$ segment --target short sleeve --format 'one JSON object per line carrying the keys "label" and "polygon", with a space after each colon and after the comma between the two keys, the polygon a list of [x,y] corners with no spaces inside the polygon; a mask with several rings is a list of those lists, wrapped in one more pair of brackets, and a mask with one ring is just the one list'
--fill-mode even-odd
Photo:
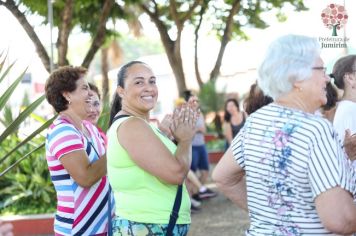
{"label": "short sleeve", "polygon": [[231,146],[233,156],[238,165],[243,169],[245,169],[245,161],[243,153],[243,141],[244,127],[235,137],[232,141]]}
{"label": "short sleeve", "polygon": [[75,128],[73,125],[66,123],[60,123],[52,128],[50,132],[47,137],[48,150],[50,154],[58,159],[60,159],[62,156],[71,152],[84,149],[83,139],[80,133]]}
{"label": "short sleeve", "polygon": [[312,192],[314,198],[331,188],[338,186],[354,194],[355,192],[355,174],[353,168],[347,161],[341,146],[337,138],[336,132],[333,129],[329,123],[325,123],[318,126],[314,138],[310,147],[310,159],[308,165],[308,174],[311,185]]}

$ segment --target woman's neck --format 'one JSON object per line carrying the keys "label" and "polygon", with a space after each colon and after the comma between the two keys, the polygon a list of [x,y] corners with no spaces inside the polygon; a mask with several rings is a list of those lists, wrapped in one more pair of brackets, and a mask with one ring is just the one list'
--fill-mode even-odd
{"label": "woman's neck", "polygon": [[80,117],[73,113],[67,110],[59,113],[61,117],[65,118],[66,119],[72,124],[79,130],[83,132],[84,128],[83,127],[82,119]]}
{"label": "woman's neck", "polygon": [[301,98],[293,93],[285,95],[284,95],[280,97],[275,100],[275,103],[280,105],[286,107],[294,109],[304,111],[302,112],[310,113],[314,114],[314,113],[316,110],[311,105],[307,103]]}
{"label": "woman's neck", "polygon": [[341,100],[346,100],[354,102],[356,102],[356,93],[355,89],[349,88],[345,88],[344,93]]}
{"label": "woman's neck", "polygon": [[149,121],[149,113],[143,113],[127,107],[122,107],[121,111],[117,114],[122,115],[128,115],[132,116],[139,117],[147,121]]}

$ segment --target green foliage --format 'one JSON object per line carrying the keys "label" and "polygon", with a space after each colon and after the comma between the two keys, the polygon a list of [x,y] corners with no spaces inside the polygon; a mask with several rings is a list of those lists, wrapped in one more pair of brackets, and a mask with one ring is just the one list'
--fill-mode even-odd
{"label": "green foliage", "polygon": [[[92,0],[74,0],[73,3],[73,17],[71,27],[77,26],[84,32],[94,35],[97,31],[100,15],[101,17],[104,1]],[[38,15],[43,17],[43,24],[48,24],[48,9],[46,0],[32,1],[34,0],[22,0],[21,4],[27,8],[27,12],[32,15]],[[59,27],[62,23],[61,15],[66,5],[66,0],[56,0],[53,4],[53,14],[54,26]],[[115,3],[111,10],[110,17],[112,20],[119,19],[127,19],[134,16],[132,14],[130,15],[117,3]],[[116,34],[112,30],[111,33]]]}
{"label": "green foliage", "polygon": [[146,37],[134,38],[131,36],[123,36],[121,37],[120,38],[120,43],[121,47],[124,51],[124,61],[126,62],[137,59],[138,57],[146,55],[159,54],[164,53],[164,50],[161,43],[159,41],[150,39]]}
{"label": "green foliage", "polygon": [[[40,151],[34,152],[31,157],[24,160],[19,164],[13,167],[12,170],[5,175],[1,177],[0,186],[0,214],[10,213],[14,214],[39,213],[49,213],[55,211],[55,191],[51,182],[45,158],[43,145]],[[24,145],[19,149],[9,158],[4,162],[2,166],[9,166],[21,157],[32,151],[33,148],[43,143],[45,138],[42,136],[32,139],[32,141]],[[8,139],[2,143],[2,147],[6,147],[0,150],[0,155],[2,156],[12,148],[10,147],[16,145],[19,140],[16,134],[12,134],[9,139]]]}
{"label": "green foliage", "polygon": [[[0,94],[1,122],[5,129],[0,133],[0,214],[11,213],[36,213],[40,210],[43,212],[54,212],[55,192],[49,177],[49,173],[45,159],[44,148],[45,139],[40,133],[51,124],[54,118],[48,120],[38,128],[24,138],[23,129],[33,128],[32,120],[30,118],[34,111],[44,100],[44,96],[39,97],[37,100],[31,103],[25,98],[24,101],[30,103],[18,114],[14,114],[13,109],[9,103],[11,97],[17,86],[20,82],[26,70],[9,86],[9,87],[4,93]],[[7,68],[3,67],[6,56],[0,61],[0,83],[11,72],[12,65]],[[6,69],[3,74],[2,69]],[[26,125],[29,121],[31,124]]]}
{"label": "green foliage", "polygon": [[107,131],[109,123],[110,115],[110,105],[109,100],[108,98],[104,98],[104,100],[102,102],[103,106],[101,114],[98,121],[98,127],[99,127],[105,132]]}
{"label": "green foliage", "polygon": [[198,96],[200,103],[200,107],[203,112],[204,113],[213,112],[217,112],[222,109],[223,109],[225,97],[224,98],[224,93],[218,93],[216,90],[216,86],[214,81],[210,81],[206,83],[205,83],[201,89]]}
{"label": "green foliage", "polygon": [[[271,11],[275,9],[277,11],[276,16],[277,20],[281,22],[286,21],[287,17],[283,12],[283,8],[287,5],[291,6],[297,11],[302,11],[307,9],[304,5],[303,0],[265,0],[261,1],[240,1],[240,7],[238,12],[234,17],[234,23],[232,26],[232,37],[243,40],[247,40],[250,38],[244,32],[244,28],[256,28],[263,29],[269,27],[265,20],[267,18],[262,15],[265,13]],[[215,1],[204,0],[208,2],[208,6],[206,14],[205,19],[211,22],[211,28],[212,32],[215,32],[218,38],[222,39],[229,11],[234,1],[232,0],[213,0]]]}
{"label": "green foliage", "polygon": [[207,148],[209,152],[216,151],[225,151],[226,144],[226,140],[224,139],[217,139],[210,141],[206,143]]}
{"label": "green foliage", "polygon": [[[206,113],[213,112],[214,114],[213,124],[208,124],[208,127],[210,127],[210,131],[216,132],[218,134],[219,138],[223,137],[222,130],[222,124],[221,119],[218,113],[221,109],[223,109],[225,98],[224,94],[226,92],[220,93],[219,94],[216,90],[216,86],[215,81],[211,80],[204,84],[199,93],[198,98],[199,96],[200,106],[201,110],[206,114]],[[224,90],[225,92],[225,87]]]}

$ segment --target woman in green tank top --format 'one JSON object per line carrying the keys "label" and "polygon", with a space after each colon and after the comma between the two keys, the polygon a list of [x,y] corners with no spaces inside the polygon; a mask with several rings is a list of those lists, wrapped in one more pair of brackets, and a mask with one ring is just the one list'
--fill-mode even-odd
{"label": "woman in green tank top", "polygon": [[[171,117],[171,124],[168,132],[177,140],[177,145],[155,127],[149,123],[149,114],[156,104],[158,93],[155,76],[147,64],[139,61],[132,61],[121,68],[118,74],[118,83],[113,103],[111,108],[110,127],[107,134],[108,138],[107,162],[109,180],[113,189],[116,205],[116,218],[113,223],[114,235],[187,235],[190,223],[190,203],[189,196],[184,183],[187,174],[190,168],[191,158],[191,142],[194,135],[194,127],[199,113],[192,104],[186,104],[180,109],[175,111]],[[178,217],[171,234],[166,233],[179,185],[183,185],[181,195],[181,203],[178,212]]]}

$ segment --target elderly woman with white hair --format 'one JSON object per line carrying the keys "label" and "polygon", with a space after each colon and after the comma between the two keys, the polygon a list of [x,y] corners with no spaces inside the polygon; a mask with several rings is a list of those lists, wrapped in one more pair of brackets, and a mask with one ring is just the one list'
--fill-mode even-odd
{"label": "elderly woman with white hair", "polygon": [[219,189],[236,204],[249,211],[250,226],[245,235],[321,235],[348,234],[356,232],[356,208],[352,197],[355,193],[355,173],[347,161],[343,149],[338,141],[331,123],[313,113],[321,106],[326,103],[326,93],[325,89],[329,78],[325,73],[324,63],[320,57],[320,46],[316,39],[304,36],[288,35],[280,38],[271,44],[259,69],[259,76],[258,83],[263,92],[273,98],[275,102],[263,107],[255,112],[246,120],[246,124],[232,142],[232,144],[214,170],[213,177]]}

